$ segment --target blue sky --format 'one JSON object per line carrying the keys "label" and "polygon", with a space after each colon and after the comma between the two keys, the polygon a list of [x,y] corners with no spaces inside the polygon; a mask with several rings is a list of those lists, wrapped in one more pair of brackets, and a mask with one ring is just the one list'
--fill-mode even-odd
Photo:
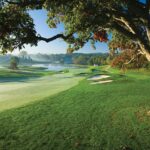
{"label": "blue sky", "polygon": [[[30,11],[30,14],[34,20],[36,31],[37,29],[37,33],[38,33],[44,37],[52,37],[52,36],[57,34],[63,32],[63,24],[60,24],[57,29],[50,29],[46,23],[47,18],[47,14],[46,11],[42,10],[37,10],[33,11]],[[56,40],[49,43],[41,42],[38,43],[38,46],[30,47],[29,45],[25,46],[26,47],[22,50],[26,50],[29,53],[47,53],[51,54],[66,53],[67,45],[63,40],[59,39]],[[96,50],[93,49],[90,45],[90,43],[87,43],[83,48],[76,52],[85,53],[93,53],[108,52],[108,48],[107,43],[102,43],[98,42],[96,45]],[[145,0],[139,0],[144,3],[147,1]],[[18,53],[18,50],[17,50],[13,53]]]}
{"label": "blue sky", "polygon": [[[50,29],[46,23],[47,17],[46,11],[42,10],[37,10],[35,11],[31,11],[30,14],[34,20],[36,30],[41,36],[46,37],[50,37],[59,33],[63,32],[64,28],[63,29],[63,24],[57,25],[59,26],[55,29]],[[67,45],[62,39],[58,39],[49,43],[41,42],[38,43],[38,46],[30,47],[29,45],[25,46],[26,47],[22,50],[26,50],[29,53],[47,53],[51,54],[66,53]],[[90,43],[88,43],[81,49],[77,52],[84,53],[93,53],[106,52],[108,51],[108,47],[106,43],[102,43],[98,42],[96,45],[96,50],[92,50],[94,49],[90,46]],[[18,53],[17,49],[15,52],[16,53]]]}

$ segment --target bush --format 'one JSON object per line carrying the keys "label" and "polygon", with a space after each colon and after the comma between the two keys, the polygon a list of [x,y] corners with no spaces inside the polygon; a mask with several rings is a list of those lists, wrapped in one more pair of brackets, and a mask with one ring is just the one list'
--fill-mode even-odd
{"label": "bush", "polygon": [[112,68],[113,67],[117,67],[121,69],[123,66],[128,69],[136,69],[143,68],[147,68],[148,64],[148,62],[144,56],[143,55],[139,55],[133,56],[135,55],[134,51],[130,50],[125,50],[127,51],[122,51],[124,52],[120,53],[120,55],[116,56],[111,63]]}

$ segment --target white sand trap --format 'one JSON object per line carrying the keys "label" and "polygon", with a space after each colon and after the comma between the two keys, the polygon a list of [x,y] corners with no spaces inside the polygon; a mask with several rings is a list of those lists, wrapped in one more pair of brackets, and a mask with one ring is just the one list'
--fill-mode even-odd
{"label": "white sand trap", "polygon": [[107,75],[96,75],[98,76],[94,76],[88,79],[89,80],[94,80],[92,81],[97,80],[103,79],[111,77]]}
{"label": "white sand trap", "polygon": [[105,81],[93,82],[90,84],[100,84],[109,83],[113,81],[114,80],[105,80]]}

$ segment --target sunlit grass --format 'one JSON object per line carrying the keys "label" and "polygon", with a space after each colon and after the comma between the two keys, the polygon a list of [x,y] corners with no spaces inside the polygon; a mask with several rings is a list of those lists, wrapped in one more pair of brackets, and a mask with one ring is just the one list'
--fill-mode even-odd
{"label": "sunlit grass", "polygon": [[[120,74],[117,70],[111,68],[108,72],[101,70],[98,74],[102,74],[106,73],[110,75],[113,82],[107,84],[91,85],[89,81],[85,79],[79,82],[79,84],[72,88],[52,96],[47,97],[42,100],[26,106],[19,108],[5,111],[0,113],[0,149],[23,150],[33,149],[40,150],[77,150],[75,149],[84,150],[137,150],[149,150],[150,146],[150,117],[147,112],[150,111],[150,94],[149,90],[150,82],[150,76],[134,71],[130,71],[124,75]],[[78,79],[71,80],[67,82],[67,80],[59,80],[58,85],[62,81],[62,88],[65,82],[68,83],[64,85],[72,84],[71,83]],[[34,88],[41,88],[37,86],[32,89],[31,93],[34,93]],[[57,74],[55,78],[59,78],[62,76]],[[96,74],[89,72],[89,76]],[[71,73],[64,75],[69,77]],[[46,87],[46,82],[44,82],[44,83]],[[54,86],[52,86],[51,91]],[[40,83],[41,87],[42,83]]]}
{"label": "sunlit grass", "polygon": [[[26,73],[22,72],[20,74],[20,71],[10,72],[10,70],[1,70],[0,73],[1,80],[0,85],[0,111],[7,109],[8,109],[21,106],[44,98],[65,90],[70,88],[78,83],[82,78],[83,77],[73,77],[73,73],[66,73],[64,74],[60,73],[44,72],[41,74],[38,73],[42,70],[37,70],[33,72]],[[80,70],[75,69],[78,71]]]}

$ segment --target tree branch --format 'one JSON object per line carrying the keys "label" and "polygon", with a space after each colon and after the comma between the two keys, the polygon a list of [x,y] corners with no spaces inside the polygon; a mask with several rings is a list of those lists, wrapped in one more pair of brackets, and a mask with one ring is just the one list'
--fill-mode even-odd
{"label": "tree branch", "polygon": [[122,23],[128,28],[129,32],[134,33],[132,34],[137,34],[135,32],[129,24],[130,23],[126,20],[124,20],[126,19],[122,17],[120,18],[116,18],[114,19]]}
{"label": "tree branch", "polygon": [[145,28],[147,36],[147,37],[150,43],[150,29],[146,27]]}
{"label": "tree branch", "polygon": [[132,60],[128,60],[130,61],[124,63],[124,65],[128,65],[129,64],[133,61],[135,60],[135,56],[134,56],[130,59]]}
{"label": "tree branch", "polygon": [[17,5],[21,7],[25,7],[31,5],[43,5],[46,0],[32,0],[31,2],[31,0],[20,2],[18,2],[10,0],[6,0],[6,1],[8,4]]}
{"label": "tree branch", "polygon": [[149,30],[150,28],[150,0],[146,0],[146,7],[147,13],[148,25]]}
{"label": "tree branch", "polygon": [[60,38],[64,40],[66,40],[74,34],[70,34],[66,36],[62,34],[58,34],[52,37],[48,38],[47,38],[40,36],[35,37],[38,39],[36,40],[43,41],[47,42],[47,43],[57,39]]}
{"label": "tree branch", "polygon": [[[119,18],[114,18],[116,21],[116,28],[118,31],[122,32],[129,37],[135,40],[142,42],[145,47],[145,49],[147,49],[150,53],[150,46],[148,42],[143,38],[143,36],[141,36],[141,32],[134,24],[131,19],[132,18],[127,18],[121,17]],[[148,27],[146,30],[146,34],[145,36],[147,36],[149,42],[150,40],[150,31]],[[124,24],[122,25],[120,25],[117,21],[121,21],[120,22]],[[125,26],[126,28],[123,27]]]}
{"label": "tree branch", "polygon": [[119,22],[115,23],[117,22],[114,22],[113,27],[119,32],[120,32],[129,37],[132,39],[136,40],[137,38],[137,36],[131,32],[130,32],[122,26],[117,23]]}
{"label": "tree branch", "polygon": [[129,64],[136,59],[136,56],[141,55],[141,52],[140,52],[136,54],[129,60],[129,61],[124,63],[124,65],[128,65]]}

